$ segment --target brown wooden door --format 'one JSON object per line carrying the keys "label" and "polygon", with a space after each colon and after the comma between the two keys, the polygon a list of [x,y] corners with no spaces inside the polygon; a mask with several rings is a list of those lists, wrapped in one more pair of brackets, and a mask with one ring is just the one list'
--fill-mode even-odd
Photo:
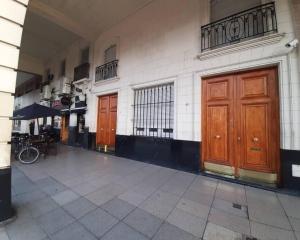
{"label": "brown wooden door", "polygon": [[276,173],[278,169],[279,157],[279,128],[278,93],[276,73],[276,69],[266,69],[237,75],[236,80],[236,123],[237,155],[238,168],[243,169],[261,172]]}
{"label": "brown wooden door", "polygon": [[117,114],[117,95],[115,94],[113,95],[99,97],[98,110],[98,114],[97,135],[97,145],[106,145],[110,147],[114,147],[115,145],[116,130]]}
{"label": "brown wooden door", "polygon": [[205,103],[203,109],[203,130],[205,142],[203,146],[203,156],[206,161],[218,164],[231,166],[233,163],[233,150],[228,146],[232,145],[233,140],[232,129],[230,125],[232,123],[233,111],[233,76],[225,76],[223,77],[219,77],[203,81],[203,97]]}
{"label": "brown wooden door", "polygon": [[68,140],[69,130],[68,131],[69,125],[69,115],[65,115],[61,117],[61,133],[60,131],[61,138],[61,142],[65,144],[67,144]]}
{"label": "brown wooden door", "polygon": [[202,128],[203,137],[202,146],[202,154],[203,162],[213,163],[233,167],[235,171],[235,175],[239,177],[239,169],[243,169],[258,172],[279,173],[279,124],[278,101],[278,91],[276,74],[277,70],[274,68],[270,69],[259,70],[206,79],[202,83],[203,107]]}

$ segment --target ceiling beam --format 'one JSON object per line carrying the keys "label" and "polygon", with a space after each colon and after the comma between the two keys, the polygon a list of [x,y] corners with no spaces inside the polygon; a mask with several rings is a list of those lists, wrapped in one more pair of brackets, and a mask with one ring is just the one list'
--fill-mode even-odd
{"label": "ceiling beam", "polygon": [[82,38],[87,40],[91,40],[94,38],[93,34],[92,34],[85,30],[85,28],[83,27],[77,22],[68,17],[61,12],[37,0],[32,0],[29,2],[29,6],[28,10],[33,12],[44,18],[75,34]]}

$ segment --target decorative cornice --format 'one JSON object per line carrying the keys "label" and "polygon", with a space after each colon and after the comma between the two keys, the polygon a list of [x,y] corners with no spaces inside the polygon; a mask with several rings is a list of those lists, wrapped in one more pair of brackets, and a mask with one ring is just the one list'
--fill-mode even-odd
{"label": "decorative cornice", "polygon": [[249,40],[239,43],[228,46],[217,48],[218,49],[209,50],[199,54],[197,56],[199,60],[204,60],[215,57],[220,56],[231,53],[248,49],[253,48],[259,47],[267,45],[275,44],[281,41],[285,35],[285,33],[275,33],[277,34],[273,34]]}

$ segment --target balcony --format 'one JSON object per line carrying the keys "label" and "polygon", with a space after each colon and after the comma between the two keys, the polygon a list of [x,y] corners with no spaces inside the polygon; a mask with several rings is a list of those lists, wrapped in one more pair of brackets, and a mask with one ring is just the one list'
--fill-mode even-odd
{"label": "balcony", "polygon": [[83,64],[82,64],[74,68],[74,82],[84,79],[88,79],[89,77],[90,64],[89,63],[85,63]]}
{"label": "balcony", "polygon": [[115,61],[112,61],[103,65],[97,67],[96,70],[95,81],[97,82],[99,81],[108,79],[117,77],[118,60],[113,60]]}
{"label": "balcony", "polygon": [[204,52],[218,48],[242,42],[248,40],[272,34],[273,33],[277,33],[278,30],[277,25],[277,21],[275,7],[275,3],[271,2],[263,5],[258,6],[236,14],[227,17],[212,23],[206,25],[201,27],[201,51]]}

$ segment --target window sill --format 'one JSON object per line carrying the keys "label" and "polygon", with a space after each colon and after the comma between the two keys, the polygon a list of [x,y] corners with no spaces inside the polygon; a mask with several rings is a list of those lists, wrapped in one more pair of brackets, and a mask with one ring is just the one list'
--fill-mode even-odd
{"label": "window sill", "polygon": [[121,79],[118,77],[112,77],[114,78],[109,78],[104,80],[100,80],[96,82],[95,80],[94,85],[95,86],[99,86],[104,85],[110,83],[116,82]]}
{"label": "window sill", "polygon": [[229,46],[221,47],[216,49],[210,50],[204,51],[206,52],[201,53],[197,56],[199,60],[204,60],[215,57],[243,50],[262,46],[275,44],[281,41],[282,39],[285,35],[285,33],[277,33],[269,35],[258,38],[256,38],[239,43],[234,44]]}

